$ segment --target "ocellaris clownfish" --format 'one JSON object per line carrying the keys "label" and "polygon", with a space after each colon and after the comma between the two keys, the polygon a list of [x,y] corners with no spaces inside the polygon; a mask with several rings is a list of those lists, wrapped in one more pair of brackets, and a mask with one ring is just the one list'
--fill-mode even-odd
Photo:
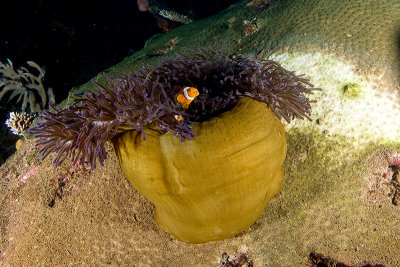
{"label": "ocellaris clownfish", "polygon": [[192,87],[184,87],[177,85],[176,84],[173,88],[179,92],[176,99],[181,104],[183,109],[185,110],[188,109],[188,108],[190,104],[199,94],[198,90],[196,88]]}
{"label": "ocellaris clownfish", "polygon": [[[198,90],[196,88],[192,87],[183,87],[178,85],[174,85],[174,90],[178,93],[176,98],[178,102],[183,106],[181,107],[185,110],[188,109],[188,108],[190,104],[199,94]],[[178,121],[180,121],[183,119],[182,115],[175,115],[175,119]]]}
{"label": "ocellaris clownfish", "polygon": [[182,115],[175,115],[175,119],[178,121],[181,121],[183,119]]}

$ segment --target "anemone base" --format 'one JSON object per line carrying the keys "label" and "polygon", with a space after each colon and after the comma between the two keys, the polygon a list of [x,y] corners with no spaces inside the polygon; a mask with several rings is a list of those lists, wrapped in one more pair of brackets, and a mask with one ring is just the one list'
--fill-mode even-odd
{"label": "anemone base", "polygon": [[113,140],[115,150],[123,171],[132,185],[143,195],[155,205],[155,219],[159,226],[180,240],[193,243],[200,243],[217,240],[233,236],[248,228],[262,213],[269,200],[279,191],[284,175],[282,165],[286,155],[286,139],[282,123],[265,104],[248,98],[242,98],[233,109],[209,120],[193,124],[193,131],[197,136],[191,141],[180,142],[179,138],[170,134],[148,129],[145,131],[147,140],[143,141],[140,132],[130,131],[116,136]]}

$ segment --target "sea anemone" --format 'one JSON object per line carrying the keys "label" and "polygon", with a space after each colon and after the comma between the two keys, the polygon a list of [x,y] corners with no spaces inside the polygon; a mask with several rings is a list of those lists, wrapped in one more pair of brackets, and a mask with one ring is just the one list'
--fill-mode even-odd
{"label": "sea anemone", "polygon": [[[96,166],[97,159],[102,166],[106,156],[104,144],[118,133],[130,130],[140,131],[145,140],[144,128],[155,128],[172,133],[182,140],[195,138],[191,125],[196,122],[206,120],[234,107],[240,98],[247,97],[266,103],[278,118],[283,118],[288,122],[295,118],[310,119],[311,101],[304,94],[310,94],[315,89],[308,79],[298,76],[280,66],[277,62],[269,60],[259,60],[254,57],[233,56],[221,49],[199,48],[195,50],[186,49],[185,53],[177,53],[174,57],[161,59],[157,66],[145,66],[133,73],[120,78],[112,77],[107,75],[108,85],[95,83],[102,90],[87,95],[82,99],[77,99],[72,105],[65,109],[54,107],[52,112],[48,110],[41,113],[41,119],[28,132],[39,139],[40,151],[44,158],[52,152],[59,153],[53,162],[58,167],[67,157],[71,158],[73,164],[90,164],[93,170]],[[187,110],[183,110],[176,98],[175,85],[192,86],[196,87],[200,93]],[[181,115],[184,120],[177,121],[174,115]]]}
{"label": "sea anemone", "polygon": [[277,62],[249,57],[232,56],[221,50],[203,48],[179,53],[175,57],[162,59],[156,66],[147,66],[132,74],[117,78],[106,75],[109,84],[103,85],[96,83],[101,90],[76,101],[68,108],[63,110],[55,107],[53,112],[43,111],[41,121],[29,132],[40,139],[41,151],[45,157],[52,152],[58,153],[54,161],[56,167],[70,156],[74,165],[88,163],[94,168],[98,159],[101,165],[106,158],[105,142],[111,140],[122,170],[131,184],[144,196],[155,205],[154,217],[158,225],[181,241],[201,243],[233,236],[248,228],[260,215],[269,201],[279,190],[284,177],[283,164],[287,151],[284,127],[279,119],[283,118],[289,122],[294,118],[310,118],[310,102],[305,95],[315,89],[310,81],[282,68]]}

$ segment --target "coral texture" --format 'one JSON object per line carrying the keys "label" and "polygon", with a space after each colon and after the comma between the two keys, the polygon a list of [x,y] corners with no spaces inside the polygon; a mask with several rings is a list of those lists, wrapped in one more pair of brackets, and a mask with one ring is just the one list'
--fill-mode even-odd
{"label": "coral texture", "polygon": [[[157,128],[170,132],[183,140],[195,137],[191,127],[194,122],[206,120],[234,107],[240,97],[245,96],[266,103],[278,118],[282,117],[289,122],[294,118],[309,118],[311,106],[306,94],[312,93],[313,87],[309,80],[298,76],[282,67],[276,62],[268,60],[258,60],[253,57],[232,56],[222,50],[214,50],[207,47],[178,53],[172,58],[165,58],[156,66],[144,66],[138,71],[122,78],[108,77],[108,85],[96,84],[101,88],[101,92],[88,94],[84,99],[80,99],[64,110],[54,107],[54,111],[44,111],[39,122],[28,132],[41,140],[37,143],[42,146],[40,150],[45,158],[51,152],[59,153],[54,161],[57,167],[69,156],[74,164],[90,163],[92,169],[96,167],[97,159],[102,166],[106,156],[104,144],[119,132],[134,130],[141,132],[144,140],[144,128]],[[183,110],[176,98],[175,85],[196,87],[200,93],[187,110]],[[176,121],[175,115],[182,116],[184,120]]]}
{"label": "coral texture", "polygon": [[11,130],[13,134],[22,136],[24,131],[25,130],[29,128],[33,121],[35,117],[32,115],[24,113],[20,113],[13,112],[9,113],[9,119],[7,119],[5,123]]}

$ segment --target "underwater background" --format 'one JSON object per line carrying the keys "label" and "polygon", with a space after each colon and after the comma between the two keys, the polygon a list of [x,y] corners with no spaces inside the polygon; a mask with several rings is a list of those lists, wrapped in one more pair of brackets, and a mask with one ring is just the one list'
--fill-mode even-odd
{"label": "underwater background", "polygon": [[[70,265],[153,266],[177,266],[184,263],[190,266],[380,266],[400,266],[400,214],[399,210],[400,192],[400,114],[399,99],[400,77],[400,1],[351,0],[347,1],[295,0],[211,1],[123,1],[4,1],[1,6],[5,11],[1,22],[0,53],[3,70],[13,64],[14,70],[25,67],[34,74],[34,82],[42,81],[49,104],[51,98],[48,88],[52,88],[55,103],[64,108],[96,87],[90,80],[102,83],[106,81],[101,72],[118,77],[136,71],[144,64],[156,64],[161,57],[171,55],[182,48],[211,47],[215,49],[224,46],[234,56],[253,56],[261,60],[275,60],[287,69],[303,75],[322,91],[314,92],[310,121],[295,120],[285,126],[288,150],[284,166],[285,176],[281,191],[271,201],[261,216],[249,229],[238,235],[221,241],[195,245],[178,241],[157,227],[153,219],[154,206],[137,192],[127,181],[110,144],[105,145],[109,156],[102,167],[91,171],[73,166],[67,161],[57,169],[53,166],[54,154],[41,161],[35,141],[27,136],[16,136],[4,123],[10,112],[20,112],[23,100],[16,104],[17,96],[8,103],[11,91],[1,99],[1,137],[0,200],[0,236],[1,266],[66,266]],[[32,102],[43,108],[43,93],[27,104],[27,113]],[[32,121],[26,117],[20,117],[22,126]],[[18,80],[15,84],[23,86],[30,83]],[[26,61],[34,61],[37,65],[30,66]]]}
{"label": "underwater background", "polygon": [[[141,11],[136,0],[106,1],[61,1],[25,0],[17,1],[7,0],[2,2],[2,9],[6,11],[0,24],[1,39],[0,46],[0,62],[6,63],[9,58],[13,64],[15,71],[21,67],[27,67],[27,61],[34,61],[46,72],[43,81],[45,88],[52,88],[55,98],[55,102],[59,103],[67,97],[70,89],[88,81],[94,76],[141,49],[149,38],[157,34],[169,31],[183,23],[168,19],[148,11]],[[197,20],[215,14],[236,1],[224,0],[222,1],[205,1],[201,3],[197,1],[174,1],[150,2],[153,6],[178,12]],[[10,111],[21,111],[22,100],[16,104],[18,97],[7,101],[11,93],[7,93],[0,101],[1,120],[0,163],[4,162],[8,156],[15,152],[14,144],[17,140],[4,124]]]}

